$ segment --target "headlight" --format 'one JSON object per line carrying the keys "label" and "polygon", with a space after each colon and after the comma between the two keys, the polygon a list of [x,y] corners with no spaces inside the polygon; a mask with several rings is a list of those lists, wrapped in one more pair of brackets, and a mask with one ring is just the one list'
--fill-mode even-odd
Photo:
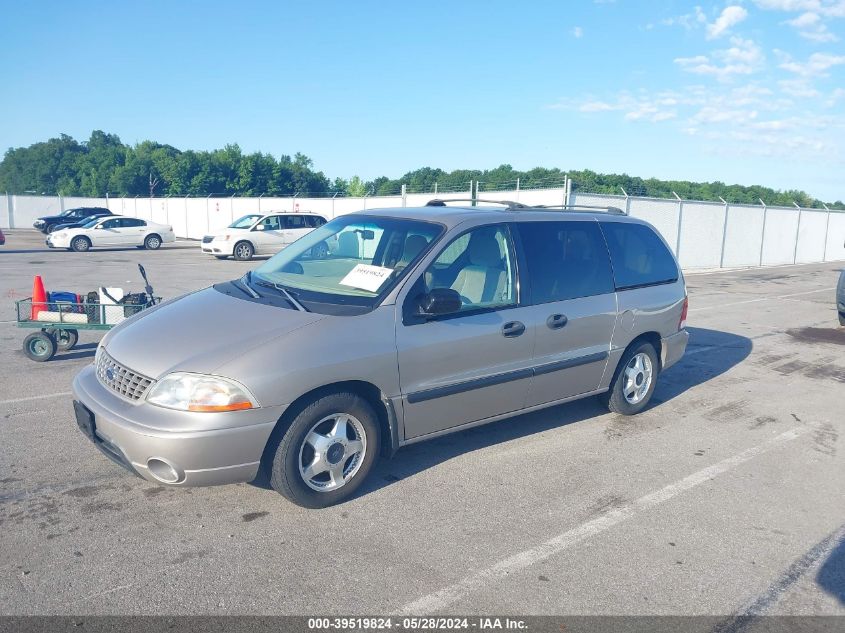
{"label": "headlight", "polygon": [[67,236],[68,235],[64,232],[58,232],[60,233],[55,233],[54,236],[58,238],[63,238]]}
{"label": "headlight", "polygon": [[218,239],[222,241],[227,241],[230,239],[230,235],[228,234],[226,234],[224,235],[219,236],[215,239]]}
{"label": "headlight", "polygon": [[166,376],[156,384],[147,396],[147,401],[152,404],[163,407],[187,411],[202,412],[220,412],[251,409],[257,407],[258,403],[244,387],[233,381],[220,377],[189,373],[175,372]]}

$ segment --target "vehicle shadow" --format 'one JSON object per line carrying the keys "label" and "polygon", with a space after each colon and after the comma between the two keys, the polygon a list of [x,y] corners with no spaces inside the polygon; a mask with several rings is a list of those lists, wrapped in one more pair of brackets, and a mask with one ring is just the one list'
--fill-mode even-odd
{"label": "vehicle shadow", "polygon": [[[596,397],[580,400],[501,420],[402,448],[393,460],[380,460],[356,496],[364,495],[464,454],[585,420],[608,413]],[[690,340],[685,356],[661,376],[649,408],[658,409],[664,403],[675,398],[691,388],[706,382],[728,371],[746,359],[752,350],[752,341],[745,337],[725,332],[700,328],[688,328]]]}
{"label": "vehicle shadow", "polygon": [[87,358],[94,358],[98,344],[96,341],[92,343],[88,343],[78,344],[71,350],[67,352],[59,351],[56,354],[49,362],[77,360]]}
{"label": "vehicle shadow", "polygon": [[825,591],[837,599],[841,605],[845,605],[845,538],[840,538],[838,543],[830,555],[820,567],[816,577],[817,584]]}

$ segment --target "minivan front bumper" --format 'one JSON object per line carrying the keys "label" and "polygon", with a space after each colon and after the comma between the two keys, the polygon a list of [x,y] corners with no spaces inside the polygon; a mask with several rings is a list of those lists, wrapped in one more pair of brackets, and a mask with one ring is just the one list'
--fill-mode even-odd
{"label": "minivan front bumper", "polygon": [[[167,410],[144,402],[134,403],[123,399],[104,387],[97,378],[94,366],[90,364],[74,378],[73,389],[76,400],[93,414],[93,437],[83,431],[109,458],[132,470],[145,479],[164,485],[181,486],[204,486],[251,481],[256,477],[262,453],[271,434],[286,405],[219,414],[209,414]],[[176,427],[185,426],[177,423],[197,420],[196,416],[227,416],[232,426],[205,430],[169,431],[149,427],[150,420],[160,420],[162,413],[172,417]],[[152,459],[171,466],[177,475],[174,481],[167,481],[153,475],[148,464]]]}

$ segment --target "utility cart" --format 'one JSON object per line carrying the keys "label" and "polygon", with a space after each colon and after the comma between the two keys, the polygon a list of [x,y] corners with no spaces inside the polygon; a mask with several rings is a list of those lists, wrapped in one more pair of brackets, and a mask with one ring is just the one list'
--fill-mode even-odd
{"label": "utility cart", "polygon": [[[89,301],[87,296],[81,301],[33,301],[32,297],[15,301],[17,327],[38,330],[26,335],[23,344],[23,350],[27,357],[38,362],[48,361],[59,351],[68,351],[74,348],[79,339],[79,330],[109,330],[123,320],[139,312],[160,302],[161,298],[154,295],[146,276],[143,266],[137,265],[145,282],[145,293],[130,294],[118,300],[110,299],[106,301]],[[107,289],[99,289],[101,294]]]}

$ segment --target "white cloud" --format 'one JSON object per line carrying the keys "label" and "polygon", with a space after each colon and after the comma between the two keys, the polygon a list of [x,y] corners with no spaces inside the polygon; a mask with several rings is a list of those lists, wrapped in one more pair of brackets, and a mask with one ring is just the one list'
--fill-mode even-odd
{"label": "white cloud", "polygon": [[746,9],[738,5],[732,5],[725,8],[716,20],[712,23],[707,25],[707,39],[716,39],[727,33],[732,27],[746,19],[749,14]]}
{"label": "white cloud", "polygon": [[571,33],[576,39],[580,39],[583,35],[583,31],[582,27],[578,26],[576,26],[572,29]]}
{"label": "white cloud", "polygon": [[789,12],[813,12],[830,17],[845,17],[845,0],[754,0],[755,4],[762,9]]}
{"label": "white cloud", "polygon": [[759,46],[753,41],[732,36],[731,41],[732,46],[727,49],[716,50],[710,55],[701,55],[685,58],[677,58],[673,60],[686,72],[696,74],[713,76],[721,81],[727,80],[736,75],[748,75],[759,71],[765,63],[765,57]]}
{"label": "white cloud", "polygon": [[700,6],[695,6],[694,11],[680,16],[665,18],[660,21],[660,24],[664,26],[680,26],[687,30],[691,30],[707,23],[707,18]]}
{"label": "white cloud", "polygon": [[791,20],[787,20],[785,23],[797,29],[800,36],[806,39],[818,42],[824,42],[837,41],[839,38],[831,32],[818,13],[812,11],[808,11]]}
{"label": "white cloud", "polygon": [[790,79],[778,81],[778,85],[781,91],[791,96],[798,98],[814,98],[820,95],[819,91],[815,88],[805,79]]}
{"label": "white cloud", "polygon": [[816,76],[823,77],[829,74],[827,71],[834,66],[845,64],[845,56],[841,55],[834,55],[826,53],[813,53],[804,63],[792,60],[788,55],[781,53],[784,60],[779,67],[802,77],[812,77]]}

